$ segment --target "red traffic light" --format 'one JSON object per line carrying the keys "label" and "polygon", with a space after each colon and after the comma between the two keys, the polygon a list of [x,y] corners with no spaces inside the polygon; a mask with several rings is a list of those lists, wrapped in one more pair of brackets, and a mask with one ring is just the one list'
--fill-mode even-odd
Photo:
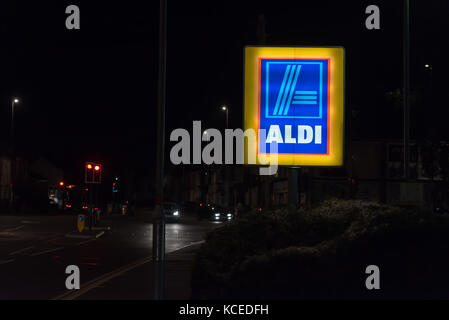
{"label": "red traffic light", "polygon": [[64,186],[64,182],[62,181],[60,182],[59,183],[60,186]]}
{"label": "red traffic light", "polygon": [[93,162],[86,162],[85,165],[85,173],[84,171],[85,179],[85,183],[90,184],[92,183],[97,184],[101,183],[102,165],[101,163]]}

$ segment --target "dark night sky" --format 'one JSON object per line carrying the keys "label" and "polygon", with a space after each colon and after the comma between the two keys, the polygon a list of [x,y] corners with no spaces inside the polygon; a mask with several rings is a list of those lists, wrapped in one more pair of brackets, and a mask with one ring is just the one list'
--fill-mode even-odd
{"label": "dark night sky", "polygon": [[[85,160],[98,159],[113,168],[127,164],[150,171],[154,161],[157,89],[158,1],[129,1],[118,4],[105,1],[60,1],[54,4],[38,2],[4,1],[0,5],[0,79],[0,138],[6,142],[9,134],[10,96],[18,95],[23,101],[16,109],[16,127],[19,149],[25,152],[46,156],[72,174]],[[257,18],[260,13],[266,14],[267,45],[337,45],[346,47],[346,101],[348,129],[354,138],[400,138],[402,130],[401,108],[387,99],[386,93],[402,87],[402,1],[376,1],[381,10],[381,30],[369,31],[365,29],[365,8],[371,1],[169,1],[168,15],[167,102],[167,141],[171,128],[182,127],[190,129],[192,120],[202,120],[209,126],[220,128],[225,124],[224,114],[217,108],[222,102],[231,106],[230,123],[232,127],[242,127],[242,91],[243,49],[245,45],[257,44]],[[423,138],[431,133],[431,128],[440,139],[449,139],[445,117],[435,115],[449,107],[446,98],[449,69],[446,53],[449,47],[446,33],[449,29],[449,2],[441,0],[412,1],[412,117],[414,121],[412,138]],[[65,30],[65,7],[70,4],[78,4],[81,11],[81,30]],[[429,90],[430,77],[424,68],[426,62],[433,66],[433,91]]]}

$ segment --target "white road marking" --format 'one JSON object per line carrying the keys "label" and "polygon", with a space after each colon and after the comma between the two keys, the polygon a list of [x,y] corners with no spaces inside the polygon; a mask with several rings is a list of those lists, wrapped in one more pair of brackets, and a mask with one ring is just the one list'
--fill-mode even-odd
{"label": "white road marking", "polygon": [[104,234],[106,232],[102,231],[100,232],[97,234],[96,233],[96,238],[98,238]]}
{"label": "white road marking", "polygon": [[9,255],[13,255],[21,253],[29,250],[35,247],[33,246],[29,246],[31,247],[24,248],[10,253]]}
{"label": "white road marking", "polygon": [[99,238],[95,238],[91,239],[77,243],[76,245],[81,245],[94,241],[95,241]]}
{"label": "white road marking", "polygon": [[0,265],[6,264],[14,261],[14,259],[11,259],[7,260],[0,260]]}
{"label": "white road marking", "polygon": [[[73,300],[83,295],[89,291],[93,289],[101,286],[107,282],[136,268],[152,261],[152,256],[148,256],[148,257],[138,260],[132,263],[98,277],[81,285],[79,290],[73,291],[71,290],[51,299],[52,300]],[[196,244],[203,243],[204,240],[196,242],[192,242],[188,245],[182,247],[165,254],[170,254],[180,250]]]}
{"label": "white road marking", "polygon": [[13,236],[13,233],[9,232],[0,232],[0,236],[11,237]]}
{"label": "white road marking", "polygon": [[24,227],[26,226],[22,225],[20,226],[8,229],[3,230],[2,232],[7,232],[16,231],[23,228]]}
{"label": "white road marking", "polygon": [[137,261],[120,268],[96,278],[86,283],[82,284],[80,289],[75,291],[68,291],[63,294],[56,297],[50,300],[73,300],[93,289],[100,286],[108,281],[142,265],[146,264],[152,260],[152,257],[150,256]]}
{"label": "white road marking", "polygon": [[36,253],[30,255],[33,256],[37,256],[52,252],[62,249],[64,248],[62,247],[58,247],[60,248],[55,248],[51,249]]}
{"label": "white road marking", "polygon": [[202,241],[190,242],[190,244],[184,246],[176,249],[170,252],[167,252],[167,254],[169,254],[179,251],[183,249],[194,245],[201,244],[205,243],[205,240],[200,240]]}
{"label": "white road marking", "polygon": [[21,222],[21,223],[26,224],[40,224],[40,221],[36,220],[24,220],[22,221]]}

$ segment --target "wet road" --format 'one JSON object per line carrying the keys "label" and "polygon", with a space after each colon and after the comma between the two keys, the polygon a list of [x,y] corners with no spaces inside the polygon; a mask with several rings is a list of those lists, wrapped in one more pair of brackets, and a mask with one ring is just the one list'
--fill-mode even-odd
{"label": "wet road", "polygon": [[[107,274],[115,272],[121,268],[151,258],[152,244],[152,227],[151,220],[145,217],[132,217],[122,216],[110,217],[104,220],[104,226],[109,226],[110,230],[100,237],[95,239],[83,239],[69,238],[65,235],[76,228],[76,216],[43,216],[39,217],[31,216],[22,217],[0,216],[0,299],[50,299],[58,296],[66,292],[65,283],[66,277],[65,270],[68,265],[77,265],[80,270],[82,285]],[[200,222],[193,218],[185,218],[178,223],[168,223],[166,227],[166,252],[169,253],[199,242],[204,239],[205,233],[220,225],[206,221]]]}

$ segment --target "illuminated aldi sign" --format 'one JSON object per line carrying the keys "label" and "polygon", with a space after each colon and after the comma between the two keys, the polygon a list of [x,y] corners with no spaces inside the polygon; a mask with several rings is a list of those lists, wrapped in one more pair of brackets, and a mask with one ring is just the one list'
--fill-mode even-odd
{"label": "illuminated aldi sign", "polygon": [[302,47],[245,47],[245,82],[244,119],[245,129],[252,129],[259,133],[259,129],[265,129],[266,139],[261,135],[257,134],[257,140],[248,144],[247,152],[256,152],[258,158],[267,160],[269,155],[271,142],[276,142],[278,147],[278,163],[282,165],[309,166],[341,166],[343,162],[344,99],[344,49],[339,47],[328,48],[324,47],[310,48]]}

